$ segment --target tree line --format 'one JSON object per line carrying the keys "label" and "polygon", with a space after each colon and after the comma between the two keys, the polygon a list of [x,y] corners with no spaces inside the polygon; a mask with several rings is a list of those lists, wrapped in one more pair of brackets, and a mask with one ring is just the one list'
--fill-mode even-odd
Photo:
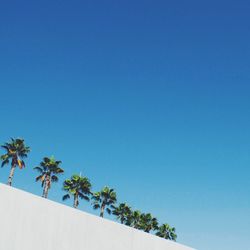
{"label": "tree line", "polygon": [[[159,237],[175,241],[177,237],[175,228],[168,225],[167,223],[159,224],[158,219],[150,214],[152,213],[144,213],[138,210],[134,210],[126,203],[117,203],[117,195],[115,190],[106,186],[101,190],[97,192],[92,192],[92,185],[89,179],[85,176],[74,174],[68,179],[64,180],[63,185],[63,190],[65,193],[62,198],[63,201],[72,198],[73,200],[73,207],[77,209],[81,200],[92,203],[93,209],[100,211],[100,217],[104,217],[105,213],[114,215],[120,223],[148,233],[154,233]],[[1,146],[5,153],[1,155],[2,167],[6,165],[10,165],[10,172],[7,183],[8,185],[12,186],[15,169],[18,168],[22,169],[26,166],[24,160],[28,155],[30,151],[30,147],[26,146],[24,139],[13,139],[12,137],[10,141]],[[61,167],[61,161],[53,159],[55,157],[44,157],[38,166],[33,169],[39,173],[35,180],[37,182],[41,182],[42,190],[42,197],[47,198],[50,189],[53,183],[58,182],[60,175],[64,173],[64,171]]]}

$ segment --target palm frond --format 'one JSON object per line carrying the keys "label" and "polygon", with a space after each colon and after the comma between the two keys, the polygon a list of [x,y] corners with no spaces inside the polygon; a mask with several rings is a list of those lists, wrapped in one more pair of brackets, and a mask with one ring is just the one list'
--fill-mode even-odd
{"label": "palm frond", "polygon": [[54,182],[58,182],[58,180],[59,180],[57,176],[53,175],[51,177],[51,181]]}
{"label": "palm frond", "polygon": [[110,216],[111,212],[111,209],[107,208],[106,209],[107,212]]}
{"label": "palm frond", "polygon": [[70,197],[70,196],[71,195],[67,194],[63,196],[62,199],[64,201],[71,198]]}
{"label": "palm frond", "polygon": [[42,180],[44,176],[42,175],[38,175],[40,176],[37,176],[35,180],[36,182],[41,181],[42,181]]}
{"label": "palm frond", "polygon": [[88,201],[91,199],[86,195],[82,194],[84,193],[79,192],[78,194],[80,198],[85,200]]}
{"label": "palm frond", "polygon": [[7,159],[3,161],[1,165],[1,167],[3,167],[8,164],[9,164],[9,159]]}
{"label": "palm frond", "polygon": [[44,171],[41,167],[37,166],[33,168],[35,170],[39,172],[39,173],[43,173]]}
{"label": "palm frond", "polygon": [[94,204],[93,206],[93,210],[94,209],[96,210],[100,208],[100,205],[98,204]]}

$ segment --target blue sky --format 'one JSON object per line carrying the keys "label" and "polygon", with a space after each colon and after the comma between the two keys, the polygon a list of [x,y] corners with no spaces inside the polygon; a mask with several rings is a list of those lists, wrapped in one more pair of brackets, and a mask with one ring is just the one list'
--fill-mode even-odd
{"label": "blue sky", "polygon": [[[246,1],[137,1],[46,1],[39,2],[25,1],[7,1],[1,4],[0,15],[0,68],[1,108],[0,139],[3,143],[11,137],[23,137],[32,148],[25,171],[16,171],[14,182],[16,187],[41,195],[41,186],[33,181],[36,175],[32,169],[43,157],[53,155],[64,162],[65,175],[60,180],[80,171],[91,179],[95,191],[106,185],[116,188],[120,202],[127,201],[135,208],[154,214],[162,222],[167,222],[177,228],[178,242],[203,250],[224,250],[249,249],[250,213],[250,131],[250,83],[250,20],[249,16],[250,4]],[[50,190],[50,198],[61,202],[61,182]],[[0,182],[6,182],[9,169],[3,168],[0,175]],[[83,210],[92,212],[90,205],[83,202],[80,206]]]}

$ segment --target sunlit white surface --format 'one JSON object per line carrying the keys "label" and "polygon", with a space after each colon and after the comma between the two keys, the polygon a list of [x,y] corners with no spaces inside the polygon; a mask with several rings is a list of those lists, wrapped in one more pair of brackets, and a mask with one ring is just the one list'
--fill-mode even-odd
{"label": "sunlit white surface", "polygon": [[77,249],[81,250],[193,250],[191,248],[166,240],[160,238],[108,220],[100,218],[60,204],[2,184],[0,184],[0,196],[1,200],[0,211],[0,221],[1,225],[0,240],[0,250],[73,250]]}

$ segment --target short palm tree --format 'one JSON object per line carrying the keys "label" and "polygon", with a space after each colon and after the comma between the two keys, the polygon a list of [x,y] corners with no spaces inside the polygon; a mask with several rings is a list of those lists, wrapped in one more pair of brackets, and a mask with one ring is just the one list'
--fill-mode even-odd
{"label": "short palm tree", "polygon": [[130,226],[134,228],[139,229],[140,225],[141,212],[138,210],[134,210],[136,211],[132,211],[132,212],[129,216],[127,222],[126,220],[126,225]]}
{"label": "short palm tree", "polygon": [[131,208],[125,203],[120,203],[118,207],[117,205],[112,212],[113,216],[114,214],[119,221],[120,219],[121,224],[127,224],[132,212]]}
{"label": "short palm tree", "polygon": [[58,176],[56,175],[64,173],[64,169],[60,168],[61,161],[56,161],[53,157],[47,158],[49,157],[44,157],[42,162],[41,162],[39,166],[34,167],[34,171],[35,170],[39,172],[39,174],[36,178],[36,181],[41,181],[43,189],[43,192],[42,197],[47,198],[48,196],[48,192],[51,187],[51,183],[53,182],[57,182],[58,180]]}
{"label": "short palm tree", "polygon": [[150,232],[153,230],[153,231],[158,229],[158,222],[156,218],[154,217],[149,213],[144,213],[142,214],[141,215],[139,221],[139,227],[138,227],[139,229],[149,233]]}
{"label": "short palm tree", "polygon": [[73,204],[74,208],[77,208],[79,204],[79,198],[84,200],[89,201],[89,196],[91,193],[91,184],[88,178],[84,177],[82,177],[79,175],[74,175],[69,179],[65,180],[63,184],[63,190],[67,192],[67,194],[63,196],[63,198],[61,199],[65,200],[69,199],[71,195],[74,197],[74,202]]}
{"label": "short palm tree", "polygon": [[174,227],[172,228],[167,224],[162,224],[162,225],[158,227],[158,229],[156,233],[157,236],[167,239],[171,240],[176,241],[177,235],[176,236],[176,231]]}
{"label": "short palm tree", "polygon": [[25,163],[23,159],[27,157],[27,155],[30,151],[30,148],[26,146],[24,140],[22,139],[15,139],[11,138],[11,141],[1,146],[2,148],[6,150],[6,153],[1,156],[2,164],[1,163],[2,168],[3,166],[8,164],[11,163],[11,168],[7,184],[11,186],[12,184],[15,169],[17,166],[21,169],[25,167]]}
{"label": "short palm tree", "polygon": [[116,191],[115,193],[114,189],[110,189],[109,187],[105,187],[99,192],[94,193],[92,197],[93,203],[93,207],[96,211],[96,209],[100,209],[100,217],[104,217],[104,215],[105,209],[108,214],[111,214],[111,209],[114,209],[114,204],[115,204],[117,200],[116,195]]}

